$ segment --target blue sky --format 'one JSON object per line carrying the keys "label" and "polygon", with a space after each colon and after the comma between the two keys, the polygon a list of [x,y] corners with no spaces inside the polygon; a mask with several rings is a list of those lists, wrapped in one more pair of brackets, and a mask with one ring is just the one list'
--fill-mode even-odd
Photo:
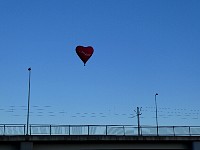
{"label": "blue sky", "polygon": [[[141,125],[155,125],[155,110],[154,95],[158,92],[157,100],[159,125],[199,125],[200,117],[200,92],[200,71],[199,67],[200,61],[199,57],[200,53],[200,1],[196,0],[150,0],[100,0],[96,1],[90,0],[40,0],[30,1],[0,0],[0,66],[1,72],[0,77],[1,123],[26,123],[26,113],[28,93],[28,68],[32,67],[31,86],[31,110],[30,123],[71,124],[137,124],[136,118],[131,118],[135,113],[136,107],[142,107]],[[93,46],[94,54],[87,63],[85,67],[76,54],[75,49],[77,45],[88,46]]]}

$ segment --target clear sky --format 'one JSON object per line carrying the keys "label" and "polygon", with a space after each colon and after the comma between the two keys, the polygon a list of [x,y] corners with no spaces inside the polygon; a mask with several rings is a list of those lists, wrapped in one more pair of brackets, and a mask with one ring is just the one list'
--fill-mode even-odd
{"label": "clear sky", "polygon": [[[136,118],[132,118],[135,114],[136,107],[142,107],[141,125],[155,125],[155,93],[157,93],[158,113],[159,125],[200,125],[200,67],[200,0],[194,0],[36,0],[32,1],[28,0],[0,0],[0,98],[1,102],[0,109],[1,123],[26,123],[28,91],[28,68],[32,67],[31,78],[31,110],[30,123],[35,124],[111,124],[137,124]],[[87,63],[85,67],[76,54],[75,49],[78,45],[94,47],[94,54]]]}

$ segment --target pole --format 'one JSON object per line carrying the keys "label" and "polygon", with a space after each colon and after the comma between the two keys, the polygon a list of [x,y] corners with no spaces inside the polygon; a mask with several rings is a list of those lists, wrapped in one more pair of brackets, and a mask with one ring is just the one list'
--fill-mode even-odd
{"label": "pole", "polygon": [[30,106],[30,91],[31,77],[31,68],[28,68],[29,74],[29,80],[28,93],[28,107],[27,111],[28,109],[27,116],[27,131],[26,135],[27,135],[30,133],[28,132],[29,128],[29,120]]}
{"label": "pole", "polygon": [[137,107],[137,114],[138,126],[138,136],[140,136],[140,117],[139,119],[140,114],[139,107]]}
{"label": "pole", "polygon": [[157,137],[158,135],[158,116],[157,103],[156,96],[157,98],[158,93],[156,93],[155,96],[155,100],[156,112],[156,120],[157,132]]}

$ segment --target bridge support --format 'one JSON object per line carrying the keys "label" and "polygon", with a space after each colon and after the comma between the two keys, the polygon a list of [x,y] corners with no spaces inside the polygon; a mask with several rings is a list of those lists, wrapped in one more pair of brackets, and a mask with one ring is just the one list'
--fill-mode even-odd
{"label": "bridge support", "polygon": [[21,142],[20,145],[20,150],[33,150],[33,142]]}
{"label": "bridge support", "polygon": [[192,150],[200,150],[200,142],[193,142],[193,146]]}

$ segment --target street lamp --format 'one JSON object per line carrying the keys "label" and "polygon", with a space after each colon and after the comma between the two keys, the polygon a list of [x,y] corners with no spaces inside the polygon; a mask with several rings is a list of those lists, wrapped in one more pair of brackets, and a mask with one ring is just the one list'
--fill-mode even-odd
{"label": "street lamp", "polygon": [[27,130],[26,134],[28,135],[29,125],[29,117],[30,103],[30,85],[31,81],[30,83],[31,79],[31,68],[28,68],[29,74],[29,81],[28,94],[28,107],[27,111],[28,109],[27,116]]}
{"label": "street lamp", "polygon": [[156,96],[157,98],[158,93],[156,93],[155,96],[155,100],[156,112],[156,120],[157,132],[157,136],[158,134],[158,116],[157,103]]}

